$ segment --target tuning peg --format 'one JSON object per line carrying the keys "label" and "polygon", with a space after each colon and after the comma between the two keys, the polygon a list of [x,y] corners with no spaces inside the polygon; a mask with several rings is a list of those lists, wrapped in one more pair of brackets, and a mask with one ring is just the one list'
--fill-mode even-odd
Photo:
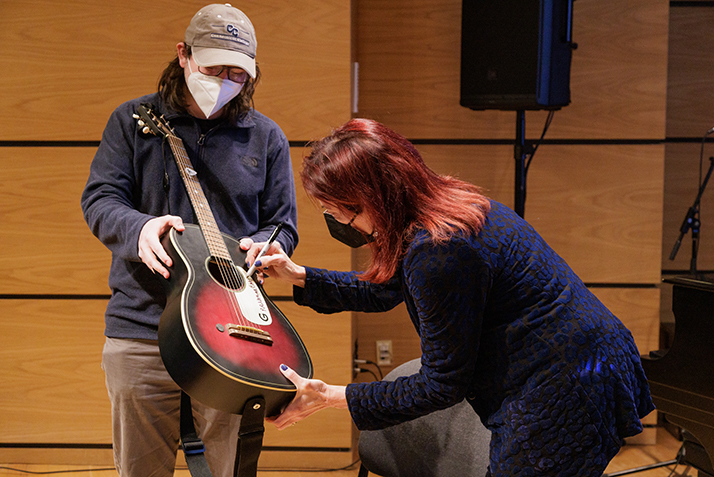
{"label": "tuning peg", "polygon": [[151,131],[149,127],[148,126],[144,126],[146,127],[143,127],[142,132],[145,134],[149,134]]}
{"label": "tuning peg", "polygon": [[140,127],[142,127],[146,126],[145,122],[143,120],[139,119],[138,122],[137,122]]}
{"label": "tuning peg", "polygon": [[139,119],[140,117],[140,116],[134,113],[133,115],[132,115],[134,119]]}

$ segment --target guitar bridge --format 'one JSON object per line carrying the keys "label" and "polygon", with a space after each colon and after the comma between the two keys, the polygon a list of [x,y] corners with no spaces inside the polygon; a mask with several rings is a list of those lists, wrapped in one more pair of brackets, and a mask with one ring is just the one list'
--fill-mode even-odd
{"label": "guitar bridge", "polygon": [[233,337],[272,346],[273,341],[269,333],[263,330],[249,326],[233,324],[227,324],[226,329],[229,335]]}

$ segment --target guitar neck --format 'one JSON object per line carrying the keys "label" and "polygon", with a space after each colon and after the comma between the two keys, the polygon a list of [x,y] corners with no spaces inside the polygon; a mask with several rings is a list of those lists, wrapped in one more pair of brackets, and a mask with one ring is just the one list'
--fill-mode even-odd
{"label": "guitar neck", "polygon": [[216,222],[207,200],[202,189],[195,170],[194,170],[181,139],[173,134],[167,136],[172,151],[192,205],[212,256],[225,260],[229,262],[232,260]]}

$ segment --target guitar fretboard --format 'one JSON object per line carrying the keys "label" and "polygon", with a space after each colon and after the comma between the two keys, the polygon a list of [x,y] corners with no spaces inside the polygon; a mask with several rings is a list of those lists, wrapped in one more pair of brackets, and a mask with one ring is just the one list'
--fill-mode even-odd
{"label": "guitar fretboard", "polygon": [[191,202],[206,241],[209,250],[212,256],[226,261],[231,264],[232,260],[206,198],[202,190],[196,171],[194,170],[181,139],[173,134],[167,134],[168,139]]}

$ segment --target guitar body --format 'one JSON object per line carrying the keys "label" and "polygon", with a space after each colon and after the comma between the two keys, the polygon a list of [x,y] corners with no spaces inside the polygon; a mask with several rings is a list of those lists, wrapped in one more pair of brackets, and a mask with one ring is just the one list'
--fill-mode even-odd
{"label": "guitar body", "polygon": [[[242,275],[245,280],[239,288],[224,285],[211,268],[211,255],[200,227],[186,223],[184,232],[180,233],[173,229],[163,237],[162,244],[173,261],[169,280],[164,281],[167,294],[167,303],[161,318],[158,333],[160,352],[166,368],[171,376],[188,395],[206,405],[229,413],[242,414],[246,400],[262,395],[266,403],[266,416],[277,415],[294,397],[296,390],[293,384],[280,373],[279,366],[285,363],[303,377],[311,378],[313,373],[310,357],[298,334],[283,314],[267,296],[260,285]],[[247,339],[229,331],[237,323],[270,335],[270,343]],[[245,253],[240,250],[238,241],[222,233],[227,248],[235,264],[245,264]]]}

